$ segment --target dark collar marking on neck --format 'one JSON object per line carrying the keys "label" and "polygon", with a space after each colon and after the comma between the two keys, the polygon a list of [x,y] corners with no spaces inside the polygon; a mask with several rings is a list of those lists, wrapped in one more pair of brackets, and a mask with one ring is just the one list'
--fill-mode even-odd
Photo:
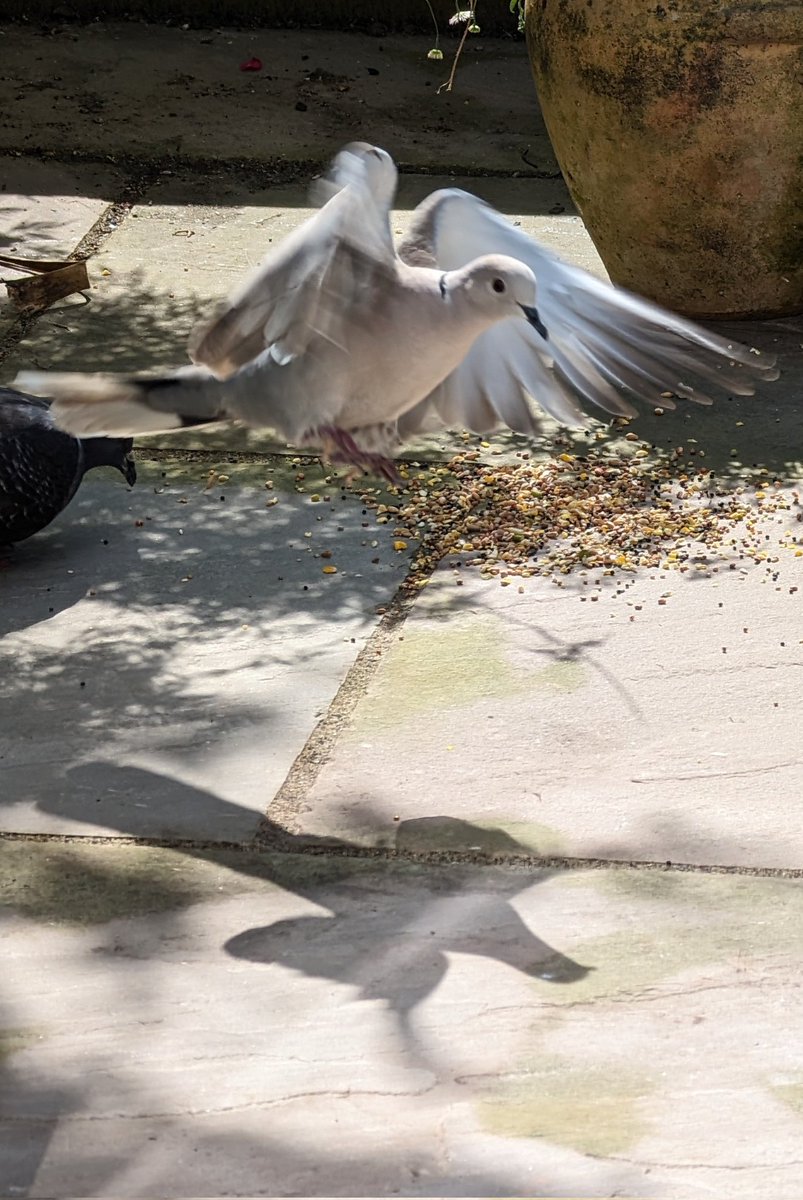
{"label": "dark collar marking on neck", "polygon": [[446,299],[447,290],[445,281],[447,273],[444,272],[441,276],[439,282],[440,293],[442,298]]}

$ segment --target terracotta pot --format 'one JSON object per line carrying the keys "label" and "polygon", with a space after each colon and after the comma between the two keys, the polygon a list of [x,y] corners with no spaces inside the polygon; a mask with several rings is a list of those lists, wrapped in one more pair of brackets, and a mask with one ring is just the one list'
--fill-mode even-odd
{"label": "terracotta pot", "polygon": [[803,312],[803,1],[787,0],[528,0],[526,14],[527,43],[543,113],[566,182],[613,281],[688,315],[708,317],[771,316]]}

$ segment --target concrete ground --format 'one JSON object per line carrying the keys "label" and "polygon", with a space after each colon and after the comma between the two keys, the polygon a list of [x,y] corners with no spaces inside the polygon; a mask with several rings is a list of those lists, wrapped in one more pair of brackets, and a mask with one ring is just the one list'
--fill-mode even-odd
{"label": "concrete ground", "polygon": [[[136,489],[98,473],[50,529],[20,546],[0,578],[0,906],[0,1194],[7,1197],[380,1196],[798,1197],[803,1166],[803,864],[801,715],[803,558],[790,544],[795,508],[760,518],[766,558],[713,555],[701,569],[527,579],[520,589],[444,564],[414,598],[405,587],[414,547],[396,549],[394,531],[317,464],[263,438],[232,432],[140,444]],[[182,362],[187,332],[200,311],[305,215],[306,180],[341,142],[360,136],[385,145],[406,165],[395,224],[449,171],[576,262],[604,271],[555,171],[520,44],[478,40],[451,96],[433,95],[445,67],[425,59],[426,40],[100,26],[2,30],[0,252],[43,258],[90,251],[91,301],[75,296],[34,319],[0,306],[4,383],[23,367],[141,368]],[[723,484],[736,488],[759,466],[790,497],[800,478],[803,321],[794,318],[738,329],[738,337],[781,354],[782,378],[755,398],[638,420],[656,458],[677,445],[706,456]],[[488,464],[510,459],[522,443],[499,437],[478,448]],[[435,462],[464,442],[451,434],[419,449]],[[597,426],[602,448],[624,446],[623,430]],[[255,52],[271,65],[255,77],[237,70]],[[555,453],[549,423],[535,457]]]}

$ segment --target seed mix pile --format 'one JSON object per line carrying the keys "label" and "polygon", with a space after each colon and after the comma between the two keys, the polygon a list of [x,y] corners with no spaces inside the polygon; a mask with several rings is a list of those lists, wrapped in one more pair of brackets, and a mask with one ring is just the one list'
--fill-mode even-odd
{"label": "seed mix pile", "polygon": [[[532,460],[524,453],[515,464],[488,465],[475,449],[457,454],[450,462],[411,472],[399,494],[379,500],[380,489],[363,489],[360,496],[381,524],[393,523],[396,549],[406,551],[409,538],[418,541],[408,588],[421,587],[440,561],[447,559],[509,584],[514,577],[549,576],[557,578],[583,568],[601,568],[604,573],[631,572],[640,567],[701,572],[718,569],[714,564],[725,562],[733,569],[745,561],[773,563],[781,547],[803,556],[803,514],[798,493],[783,488],[781,481],[760,470],[736,486],[720,484],[712,471],[698,461],[690,461],[683,446],[661,459],[650,445],[641,442],[626,451],[561,452],[548,461]],[[776,539],[766,532],[766,517],[772,513],[783,526]]]}

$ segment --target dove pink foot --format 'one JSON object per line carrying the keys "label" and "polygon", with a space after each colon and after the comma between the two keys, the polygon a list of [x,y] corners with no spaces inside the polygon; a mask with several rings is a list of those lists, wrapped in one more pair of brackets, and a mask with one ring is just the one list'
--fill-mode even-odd
{"label": "dove pink foot", "polygon": [[362,450],[347,431],[336,426],[320,426],[315,433],[316,440],[320,440],[325,457],[332,463],[341,463],[354,466],[368,473],[377,474],[392,484],[399,484],[401,479],[393,461],[383,455]]}

